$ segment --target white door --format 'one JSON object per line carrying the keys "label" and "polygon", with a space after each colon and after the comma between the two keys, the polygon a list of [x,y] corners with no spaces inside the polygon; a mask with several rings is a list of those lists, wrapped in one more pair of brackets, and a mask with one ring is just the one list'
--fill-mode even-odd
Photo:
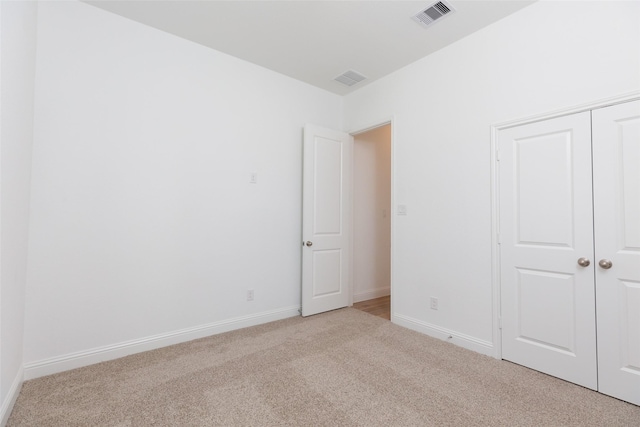
{"label": "white door", "polygon": [[502,337],[503,358],[592,389],[597,389],[592,191],[590,113],[586,112],[501,130],[498,136],[499,164],[499,212]]}
{"label": "white door", "polygon": [[303,207],[302,232],[303,242],[302,267],[302,315],[307,316],[347,306],[349,302],[351,201],[350,197],[352,165],[353,137],[345,133],[306,124],[304,132]]}
{"label": "white door", "polygon": [[640,100],[593,111],[593,161],[596,268],[596,273],[599,391],[606,394],[640,405]]}

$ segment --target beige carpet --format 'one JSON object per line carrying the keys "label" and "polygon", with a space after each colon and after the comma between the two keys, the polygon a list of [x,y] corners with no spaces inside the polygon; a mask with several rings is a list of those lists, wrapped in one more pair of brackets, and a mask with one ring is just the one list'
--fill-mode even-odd
{"label": "beige carpet", "polygon": [[307,318],[294,318],[223,334],[25,382],[9,421],[8,426],[543,426],[640,426],[640,408],[519,366],[487,357],[411,331],[374,316],[352,309],[344,309]]}

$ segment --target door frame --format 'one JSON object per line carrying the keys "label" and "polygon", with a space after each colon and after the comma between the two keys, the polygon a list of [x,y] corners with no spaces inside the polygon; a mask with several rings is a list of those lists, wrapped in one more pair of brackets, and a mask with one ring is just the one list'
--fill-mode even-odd
{"label": "door frame", "polygon": [[640,91],[633,92],[565,108],[546,113],[509,120],[491,125],[490,155],[491,173],[491,236],[492,264],[491,268],[492,282],[492,313],[494,356],[497,359],[502,359],[501,313],[500,250],[500,241],[499,178],[497,165],[499,160],[499,154],[497,150],[498,135],[500,131],[513,127],[559,117],[610,106],[640,99]]}
{"label": "door frame", "polygon": [[[390,140],[390,169],[391,181],[390,185],[391,191],[390,197],[391,203],[389,214],[390,220],[390,230],[391,234],[390,239],[391,243],[390,254],[390,297],[391,295],[390,318],[391,322],[394,322],[394,300],[393,296],[394,282],[394,263],[395,233],[395,161],[395,115],[389,118],[373,121],[368,126],[360,127],[346,132],[354,137],[358,135],[386,125],[391,125]],[[351,247],[349,287],[349,307],[353,306],[354,290],[354,283],[353,278],[355,253],[354,255],[354,214],[351,217],[351,228],[350,245]],[[351,187],[351,207],[353,213],[354,211],[354,181],[352,178]],[[352,171],[355,170],[356,155],[352,156]]]}

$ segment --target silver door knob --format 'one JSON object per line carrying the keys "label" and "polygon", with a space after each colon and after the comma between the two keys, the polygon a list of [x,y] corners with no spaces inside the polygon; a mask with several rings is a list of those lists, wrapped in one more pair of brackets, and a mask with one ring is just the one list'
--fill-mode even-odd
{"label": "silver door knob", "polygon": [[309,247],[313,245],[314,244],[310,241],[306,241],[305,244],[308,248]]}
{"label": "silver door knob", "polygon": [[601,259],[598,264],[599,264],[600,267],[604,269],[610,269],[612,266],[612,261],[607,259]]}
{"label": "silver door knob", "polygon": [[587,267],[590,265],[590,261],[588,258],[582,257],[578,259],[577,263],[582,267]]}

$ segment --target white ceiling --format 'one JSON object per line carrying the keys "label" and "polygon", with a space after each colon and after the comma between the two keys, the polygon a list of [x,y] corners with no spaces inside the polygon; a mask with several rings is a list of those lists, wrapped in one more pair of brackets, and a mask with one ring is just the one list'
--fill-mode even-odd
{"label": "white ceiling", "polygon": [[[473,1],[447,0],[455,10],[426,29],[410,18],[438,0],[413,1],[291,1],[247,1],[191,0],[151,1],[87,0],[86,3],[231,55],[341,95],[346,94],[397,70],[529,5],[534,1],[514,0]],[[351,87],[344,86],[332,79],[350,69],[363,74],[368,79]]]}

